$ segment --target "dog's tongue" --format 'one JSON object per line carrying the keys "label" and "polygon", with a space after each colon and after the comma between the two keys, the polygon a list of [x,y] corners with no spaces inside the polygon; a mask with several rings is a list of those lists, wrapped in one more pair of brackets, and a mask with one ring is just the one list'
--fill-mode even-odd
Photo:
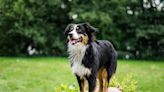
{"label": "dog's tongue", "polygon": [[72,40],[68,42],[71,44],[74,45],[76,42],[76,40]]}

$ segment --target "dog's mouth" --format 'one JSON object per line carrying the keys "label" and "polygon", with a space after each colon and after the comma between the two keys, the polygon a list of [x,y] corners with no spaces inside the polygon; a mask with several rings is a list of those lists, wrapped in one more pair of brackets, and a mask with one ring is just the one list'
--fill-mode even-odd
{"label": "dog's mouth", "polygon": [[82,37],[81,37],[77,39],[70,38],[69,40],[69,44],[75,45],[76,44],[82,42]]}

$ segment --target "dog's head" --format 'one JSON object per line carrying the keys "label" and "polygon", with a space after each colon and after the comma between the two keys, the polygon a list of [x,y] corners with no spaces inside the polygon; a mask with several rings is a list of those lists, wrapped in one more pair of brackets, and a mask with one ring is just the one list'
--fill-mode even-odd
{"label": "dog's head", "polygon": [[90,42],[94,41],[95,39],[95,35],[94,37],[95,33],[96,31],[97,33],[97,29],[92,26],[88,23],[81,23],[79,24],[69,24],[66,28],[64,33],[67,37],[67,40],[68,44],[74,45],[79,43],[88,44]]}

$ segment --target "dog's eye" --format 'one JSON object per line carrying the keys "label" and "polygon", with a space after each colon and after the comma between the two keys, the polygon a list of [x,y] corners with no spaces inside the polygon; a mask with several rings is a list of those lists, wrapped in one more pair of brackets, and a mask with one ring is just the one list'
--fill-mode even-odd
{"label": "dog's eye", "polygon": [[74,28],[72,26],[69,31],[73,31]]}
{"label": "dog's eye", "polygon": [[79,33],[81,33],[80,27],[76,27],[76,31]]}
{"label": "dog's eye", "polygon": [[81,29],[77,26],[76,29],[77,30]]}

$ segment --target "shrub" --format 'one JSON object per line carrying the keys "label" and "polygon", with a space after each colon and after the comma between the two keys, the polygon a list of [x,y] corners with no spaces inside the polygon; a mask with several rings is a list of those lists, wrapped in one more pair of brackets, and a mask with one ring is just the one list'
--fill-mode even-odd
{"label": "shrub", "polygon": [[[132,74],[131,74],[129,75],[128,75],[122,79],[123,80],[119,82],[115,76],[113,76],[113,77],[109,85],[111,86],[109,87],[117,87],[123,91],[121,92],[135,92],[136,90],[136,82],[133,78]],[[73,84],[62,84],[56,87],[55,88],[55,92],[78,92],[78,90],[79,90],[77,85],[75,83]]]}
{"label": "shrub", "polygon": [[55,88],[55,92],[78,92],[78,86],[74,84],[69,85],[71,84],[62,84],[56,87]]}
{"label": "shrub", "polygon": [[118,81],[116,77],[114,75],[110,83],[110,87],[118,87],[124,92],[135,92],[136,88],[136,84],[137,82],[133,79],[133,75],[131,74],[129,74],[123,78],[122,81]]}

